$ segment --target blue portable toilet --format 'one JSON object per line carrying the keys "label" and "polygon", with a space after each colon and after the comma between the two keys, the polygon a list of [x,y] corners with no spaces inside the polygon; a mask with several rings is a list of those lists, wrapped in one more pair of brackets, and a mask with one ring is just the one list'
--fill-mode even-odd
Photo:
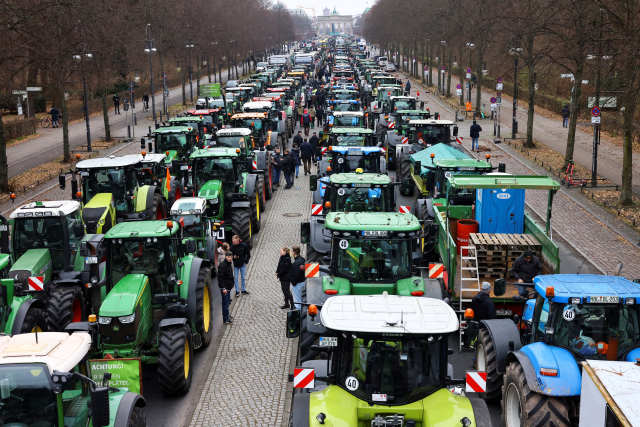
{"label": "blue portable toilet", "polygon": [[525,190],[497,189],[476,189],[476,205],[475,218],[479,225],[479,233],[487,233],[523,234],[524,228],[524,216]]}

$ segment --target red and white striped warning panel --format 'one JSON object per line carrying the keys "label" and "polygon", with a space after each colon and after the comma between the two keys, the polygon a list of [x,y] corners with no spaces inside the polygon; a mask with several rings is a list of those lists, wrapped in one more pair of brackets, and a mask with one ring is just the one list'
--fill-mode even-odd
{"label": "red and white striped warning panel", "polygon": [[486,392],[486,388],[487,372],[467,371],[466,376],[466,392],[477,392],[479,393]]}
{"label": "red and white striped warning panel", "polygon": [[444,264],[437,263],[435,264],[429,264],[429,278],[443,278],[444,272]]}
{"label": "red and white striped warning panel", "polygon": [[312,210],[311,214],[314,215],[321,215],[322,213],[322,204],[312,204]]}
{"label": "red and white striped warning panel", "polygon": [[463,142],[463,137],[458,136],[457,138],[456,136],[456,140],[458,144],[462,144]]}
{"label": "red and white striped warning panel", "polygon": [[395,127],[395,122],[390,122],[388,126],[389,129],[394,129]]}
{"label": "red and white striped warning panel", "polygon": [[322,147],[321,150],[322,153],[325,154],[327,150],[328,147]]}
{"label": "red and white striped warning panel", "polygon": [[402,144],[407,144],[409,140],[409,138],[407,137],[403,137],[401,141],[402,141]]}
{"label": "red and white striped warning panel", "polygon": [[309,263],[305,264],[305,277],[308,278],[319,277],[319,263]]}
{"label": "red and white striped warning panel", "polygon": [[382,154],[386,154],[386,149],[382,147],[380,147],[381,152]]}
{"label": "red and white striped warning panel", "polygon": [[257,163],[256,161],[252,161],[252,165],[254,170],[257,170]]}
{"label": "red and white striped warning panel", "polygon": [[37,276],[33,277],[29,277],[28,280],[29,291],[43,291],[44,283],[44,277],[42,276]]}
{"label": "red and white striped warning panel", "polygon": [[399,206],[399,213],[410,213],[410,207],[408,206]]}
{"label": "red and white striped warning panel", "polygon": [[314,388],[314,369],[306,368],[294,368],[294,388]]}

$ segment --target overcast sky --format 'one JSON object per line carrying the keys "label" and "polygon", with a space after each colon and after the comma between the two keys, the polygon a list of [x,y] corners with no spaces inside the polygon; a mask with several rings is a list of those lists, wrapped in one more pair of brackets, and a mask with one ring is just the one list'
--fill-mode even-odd
{"label": "overcast sky", "polygon": [[[315,7],[316,15],[322,15],[324,7],[327,7],[332,11],[335,7],[339,14],[346,15],[351,15],[360,14],[364,11],[366,7],[371,7],[375,0],[343,0],[339,2],[334,0],[280,0],[280,3],[291,9],[296,8],[301,5],[307,7]],[[314,14],[312,10],[304,9],[310,17]]]}

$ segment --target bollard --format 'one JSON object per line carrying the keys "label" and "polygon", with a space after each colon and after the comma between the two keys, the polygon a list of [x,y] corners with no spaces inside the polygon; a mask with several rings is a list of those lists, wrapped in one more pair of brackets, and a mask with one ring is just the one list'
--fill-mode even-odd
{"label": "bollard", "polygon": [[131,138],[131,126],[129,125],[127,125],[127,138],[130,142]]}
{"label": "bollard", "polygon": [[496,134],[496,124],[494,121],[493,131],[494,137]]}
{"label": "bollard", "polygon": [[458,122],[458,111],[456,111],[455,114],[455,122]]}
{"label": "bollard", "polygon": [[159,114],[160,116],[160,122],[161,122],[165,121],[163,119],[163,113],[161,110]]}
{"label": "bollard", "polygon": [[134,119],[133,121],[134,125],[137,125],[137,114],[134,114]]}

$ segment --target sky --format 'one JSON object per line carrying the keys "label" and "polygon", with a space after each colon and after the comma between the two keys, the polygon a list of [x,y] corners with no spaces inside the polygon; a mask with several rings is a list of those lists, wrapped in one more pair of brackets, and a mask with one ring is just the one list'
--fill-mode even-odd
{"label": "sky", "polygon": [[[335,7],[339,14],[346,15],[353,15],[360,14],[364,11],[366,7],[371,7],[375,0],[344,0],[340,1],[332,0],[280,0],[280,3],[291,9],[296,8],[301,5],[307,7],[315,7],[316,15],[322,15],[324,7],[327,7],[332,11]],[[312,10],[304,9],[310,17],[314,14]]]}

